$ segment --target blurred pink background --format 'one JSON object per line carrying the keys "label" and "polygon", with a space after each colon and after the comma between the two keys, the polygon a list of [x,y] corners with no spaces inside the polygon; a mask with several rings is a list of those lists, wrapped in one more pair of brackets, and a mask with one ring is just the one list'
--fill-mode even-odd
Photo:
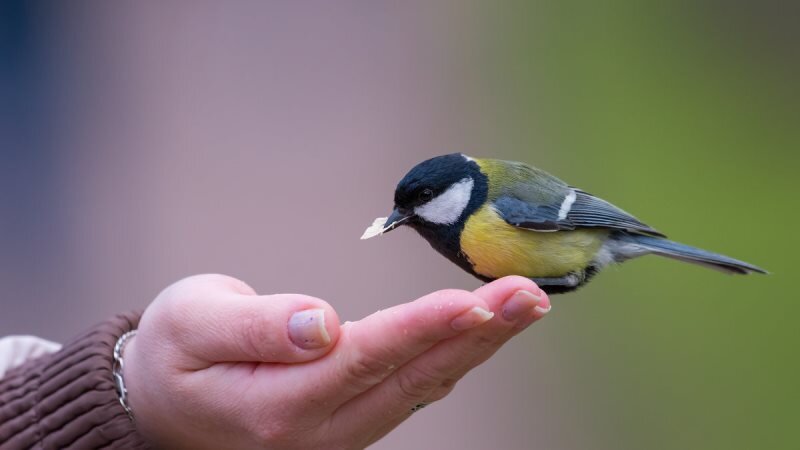
{"label": "blurred pink background", "polygon": [[800,127],[797,7],[792,2],[603,2],[343,1],[45,2],[10,0],[0,3],[0,313],[0,334],[35,334],[61,342],[118,311],[145,307],[166,285],[193,273],[218,272],[241,278],[261,293],[302,292],[328,300],[344,322],[442,288],[475,289],[480,283],[435,253],[422,239],[405,229],[366,242],[357,239],[374,218],[390,213],[396,183],[417,161],[450,152],[530,162],[608,199],[679,240],[750,261],[774,272],[768,277],[730,277],[671,261],[648,257],[605,272],[582,291],[554,298],[554,311],[465,378],[450,397],[418,413],[373,448],[546,449],[800,449],[795,419],[800,397],[797,318],[800,312],[793,281],[795,262]]}
{"label": "blurred pink background", "polygon": [[[472,55],[470,17],[459,17],[458,1],[425,10],[411,4],[253,2],[192,4],[188,7],[175,2],[52,3],[26,12],[36,33],[28,44],[46,79],[39,80],[39,111],[32,134],[18,138],[53,150],[35,158],[18,157],[18,189],[25,207],[4,218],[3,246],[13,253],[2,258],[3,310],[0,326],[4,333],[30,333],[60,341],[118,311],[144,307],[163,287],[184,276],[215,271],[239,277],[263,293],[300,292],[322,297],[334,305],[343,320],[356,320],[374,311],[447,287],[475,288],[480,284],[445,261],[409,229],[365,243],[357,239],[374,218],[391,212],[394,184],[416,162],[437,154],[478,149],[470,129],[488,118],[477,92],[469,89],[479,74],[465,70]],[[578,438],[559,427],[569,420],[553,399],[559,372],[547,346],[549,324],[542,324],[463,381],[452,397],[418,414],[374,448],[527,448],[534,440],[544,448],[581,446]],[[517,363],[536,355],[537,367]]]}

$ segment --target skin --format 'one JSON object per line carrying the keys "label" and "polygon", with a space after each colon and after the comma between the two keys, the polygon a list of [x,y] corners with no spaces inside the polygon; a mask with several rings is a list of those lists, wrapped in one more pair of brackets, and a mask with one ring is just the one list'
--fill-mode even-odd
{"label": "skin", "polygon": [[[473,291],[449,290],[435,292],[412,302],[377,312],[356,322],[340,324],[333,308],[320,299],[296,294],[258,295],[242,281],[220,275],[203,275],[185,279],[164,290],[145,311],[137,334],[124,349],[124,375],[137,428],[154,446],[163,448],[344,449],[364,448],[387,434],[410,416],[412,407],[422,402],[434,402],[447,396],[461,377],[495,353],[505,342],[550,311],[549,298],[532,281],[521,277],[505,277]],[[289,322],[295,312],[323,309],[328,339],[297,339]],[[477,313],[475,307],[495,314]]]}

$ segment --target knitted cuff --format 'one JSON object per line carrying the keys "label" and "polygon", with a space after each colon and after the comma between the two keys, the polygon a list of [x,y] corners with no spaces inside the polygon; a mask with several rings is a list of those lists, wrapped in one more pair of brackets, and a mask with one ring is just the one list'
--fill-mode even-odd
{"label": "knitted cuff", "polygon": [[94,327],[55,353],[41,356],[9,371],[0,381],[0,448],[78,449],[99,448],[117,448],[134,449],[147,447],[120,403],[112,374],[113,350],[117,339],[126,332],[136,328],[141,314],[132,312],[119,315]]}

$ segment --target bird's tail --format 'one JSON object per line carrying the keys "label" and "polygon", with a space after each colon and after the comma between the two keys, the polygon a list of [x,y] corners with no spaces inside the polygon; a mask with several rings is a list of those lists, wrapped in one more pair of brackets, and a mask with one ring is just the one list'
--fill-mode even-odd
{"label": "bird's tail", "polygon": [[644,253],[650,253],[700,265],[727,273],[733,274],[768,273],[763,269],[739,260],[669,240],[663,238],[625,233],[617,239],[629,244],[640,247],[639,252]]}

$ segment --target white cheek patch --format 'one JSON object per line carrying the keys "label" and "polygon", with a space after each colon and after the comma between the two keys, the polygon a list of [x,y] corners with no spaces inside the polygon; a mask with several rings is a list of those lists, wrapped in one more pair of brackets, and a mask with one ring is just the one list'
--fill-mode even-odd
{"label": "white cheek patch", "polygon": [[379,217],[374,220],[372,224],[366,229],[360,238],[362,240],[368,239],[373,237],[378,236],[384,233],[386,229],[384,226],[388,218],[384,217]]}
{"label": "white cheek patch", "polygon": [[474,182],[473,178],[465,178],[449,187],[446,191],[424,204],[415,208],[414,211],[416,215],[429,222],[442,225],[449,225],[455,223],[461,215],[467,206],[470,200]]}

